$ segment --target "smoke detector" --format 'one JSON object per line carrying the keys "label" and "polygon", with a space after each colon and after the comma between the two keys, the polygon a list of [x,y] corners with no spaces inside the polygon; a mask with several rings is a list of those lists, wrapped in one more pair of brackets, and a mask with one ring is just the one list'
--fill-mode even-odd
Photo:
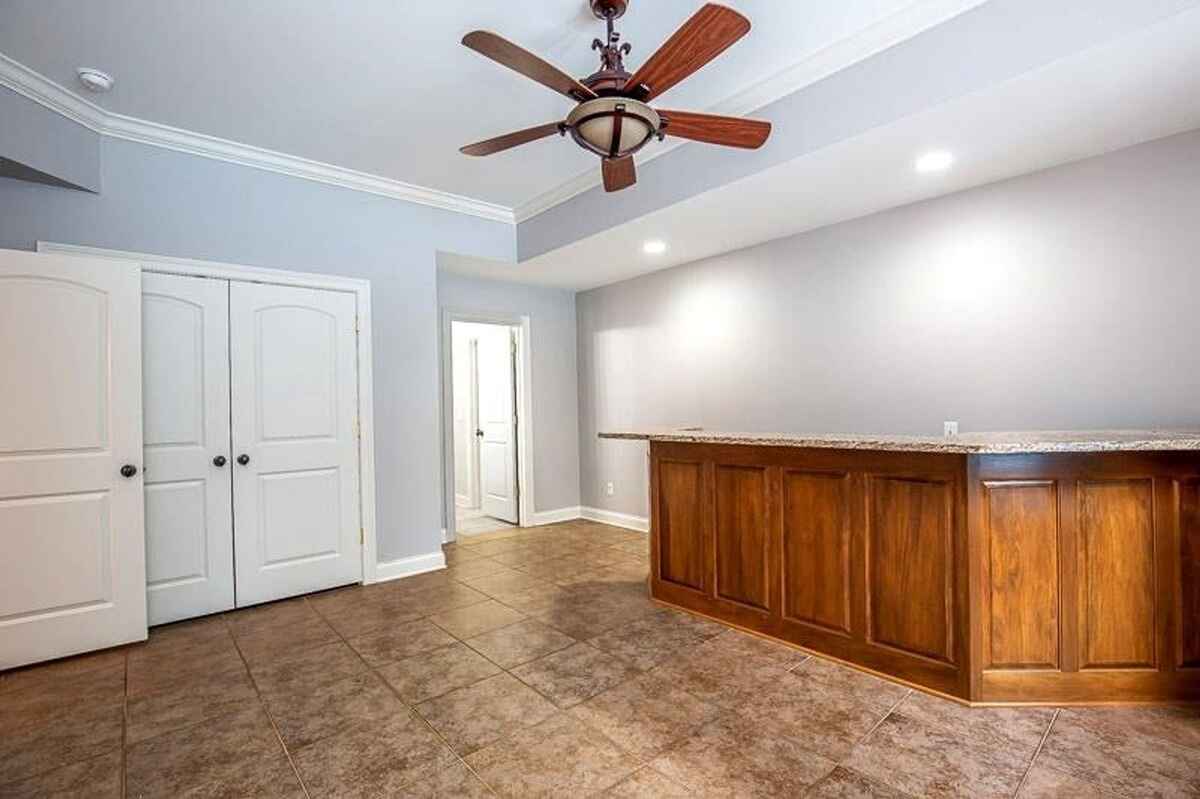
{"label": "smoke detector", "polygon": [[102,71],[92,68],[85,67],[76,69],[80,81],[88,90],[97,93],[109,92],[114,84],[114,79],[108,74]]}

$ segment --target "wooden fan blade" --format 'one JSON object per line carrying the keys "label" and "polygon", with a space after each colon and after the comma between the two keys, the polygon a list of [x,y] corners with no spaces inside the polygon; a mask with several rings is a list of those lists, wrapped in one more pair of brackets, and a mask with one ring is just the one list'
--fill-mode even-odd
{"label": "wooden fan blade", "polygon": [[695,14],[639,68],[625,85],[627,94],[634,95],[639,85],[646,86],[649,93],[641,98],[647,101],[663,93],[707,64],[749,31],[751,26],[749,19],[732,9],[709,2]]}
{"label": "wooden fan blade", "polygon": [[507,40],[493,33],[486,31],[473,31],[463,38],[461,43],[477,52],[576,101],[591,99],[597,96],[593,91],[558,68]]}
{"label": "wooden fan blade", "polygon": [[633,157],[630,155],[615,159],[609,158],[602,158],[602,170],[604,185],[607,192],[616,192],[636,184],[636,170]]}
{"label": "wooden fan blade", "polygon": [[772,129],[771,123],[757,120],[668,110],[657,110],[665,124],[662,130],[666,135],[684,138],[713,144],[751,149],[757,149],[765,143]]}
{"label": "wooden fan blade", "polygon": [[472,156],[485,156],[499,152],[558,133],[560,123],[550,123],[510,133],[468,145],[460,148],[460,152]]}

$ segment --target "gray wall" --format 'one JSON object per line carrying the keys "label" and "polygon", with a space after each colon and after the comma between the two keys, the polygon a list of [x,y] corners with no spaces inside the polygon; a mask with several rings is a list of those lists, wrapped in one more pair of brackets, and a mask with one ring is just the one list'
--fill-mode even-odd
{"label": "gray wall", "polygon": [[[727,430],[907,433],[940,434],[943,420],[958,420],[964,430],[1200,427],[1200,132],[1193,132],[1044,172],[879,214],[583,293],[578,296],[581,486],[583,504],[639,515],[647,514],[645,445],[596,440],[598,430],[695,424]],[[601,485],[614,481],[615,497],[602,496]]]}
{"label": "gray wall", "polygon": [[0,174],[53,184],[57,183],[90,191],[98,191],[100,187],[100,135],[46,108],[7,88],[0,86],[0,158],[25,168],[20,169],[10,165],[5,166]]}
{"label": "gray wall", "polygon": [[97,195],[0,178],[0,248],[32,249],[38,239],[143,252],[365,278],[372,282],[379,559],[384,561],[436,551],[440,547],[441,499],[437,341],[437,249],[511,260],[515,251],[513,226],[106,137],[101,140],[102,193]]}
{"label": "gray wall", "polygon": [[[438,301],[441,308],[458,312],[530,316],[531,340],[530,344],[532,381],[533,451],[535,512],[579,506],[579,434],[575,295],[572,291],[477,279],[443,271],[438,274]],[[445,453],[451,445],[452,427],[447,402],[443,422],[443,472],[445,480],[446,513],[453,514],[453,476],[445,466]]]}

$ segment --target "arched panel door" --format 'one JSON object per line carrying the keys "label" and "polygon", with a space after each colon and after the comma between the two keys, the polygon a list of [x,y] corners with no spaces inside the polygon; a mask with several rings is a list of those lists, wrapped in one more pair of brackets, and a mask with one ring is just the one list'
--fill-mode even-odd
{"label": "arched panel door", "polygon": [[232,397],[232,438],[237,604],[243,606],[360,581],[362,576],[358,462],[357,411],[356,298],[350,293],[234,281],[230,290],[230,354]]}
{"label": "arched panel door", "polygon": [[0,670],[146,638],[146,620],[142,487],[140,266],[130,262],[0,250],[0,549]]}

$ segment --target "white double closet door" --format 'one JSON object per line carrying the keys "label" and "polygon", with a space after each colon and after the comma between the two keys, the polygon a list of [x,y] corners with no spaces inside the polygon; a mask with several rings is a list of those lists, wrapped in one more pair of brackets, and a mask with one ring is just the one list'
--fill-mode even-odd
{"label": "white double closet door", "polygon": [[158,624],[360,581],[362,576],[357,425],[357,372],[356,299],[352,293],[146,272],[143,276],[143,372],[146,563],[149,623]]}

